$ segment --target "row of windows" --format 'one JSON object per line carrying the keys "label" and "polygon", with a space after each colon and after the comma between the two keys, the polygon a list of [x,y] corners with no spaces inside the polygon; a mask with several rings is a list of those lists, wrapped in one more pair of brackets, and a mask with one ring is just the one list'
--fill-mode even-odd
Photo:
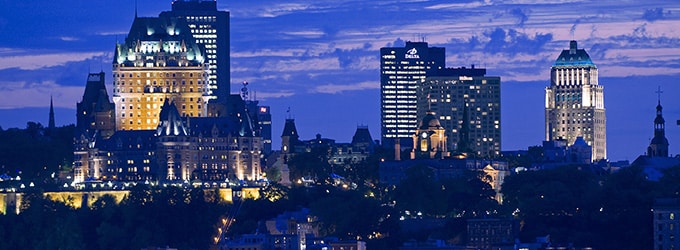
{"label": "row of windows", "polygon": [[[167,88],[169,87],[146,87],[142,89],[141,87],[137,87],[136,89],[132,87],[130,87],[128,92],[125,91],[125,88],[114,88],[113,92],[116,93],[181,93],[187,93],[187,89],[186,87],[176,88],[178,87],[171,88],[173,87]],[[199,87],[196,89],[196,93],[202,93],[203,89],[203,88]],[[188,93],[194,93],[194,88],[190,86]]]}
{"label": "row of windows", "polygon": [[[162,77],[164,73],[152,72],[146,72],[145,74],[147,78],[152,77]],[[142,74],[138,72],[135,74],[129,73],[128,76],[130,78],[141,78]],[[120,77],[121,78],[125,78],[127,74],[121,73],[115,73],[114,76],[116,78]],[[177,77],[177,73],[165,73],[165,77]],[[186,73],[181,73],[180,76],[182,77],[186,77]],[[194,77],[194,73],[189,73],[189,77]],[[202,74],[202,76],[206,77],[208,75],[206,74]],[[197,74],[197,76],[201,76],[201,74]]]}
{"label": "row of windows", "polygon": [[[157,86],[158,84],[157,80],[150,81],[152,80],[147,79],[145,85],[152,85]],[[172,82],[168,81],[170,80],[165,80],[165,84],[166,86],[170,86],[170,82],[173,86],[178,84],[176,80],[172,80]],[[126,82],[123,80],[119,81],[116,81],[115,84],[117,86],[124,86]],[[198,85],[202,85],[202,81],[198,79],[196,79]],[[137,80],[137,85],[141,87],[142,83],[140,80]],[[135,83],[132,80],[128,82],[131,87]],[[182,80],[180,85],[186,85],[186,80]],[[190,79],[189,84],[189,85],[193,85],[195,81],[191,80]],[[163,80],[160,80],[161,84],[163,83]]]}

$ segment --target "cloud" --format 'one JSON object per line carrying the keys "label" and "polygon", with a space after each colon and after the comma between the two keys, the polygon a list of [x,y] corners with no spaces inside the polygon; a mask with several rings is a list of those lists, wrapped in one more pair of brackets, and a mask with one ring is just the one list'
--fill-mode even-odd
{"label": "cloud", "polygon": [[295,31],[281,32],[286,35],[302,37],[307,38],[318,38],[324,36],[326,33],[322,31],[314,30],[309,30],[305,31]]}
{"label": "cloud", "polygon": [[533,34],[523,33],[514,29],[508,29],[496,28],[485,30],[482,34],[459,38],[455,37],[450,39],[444,43],[435,45],[445,47],[448,53],[472,55],[476,52],[483,52],[489,54],[505,54],[515,56],[521,54],[526,54],[537,55],[543,52],[547,49],[549,44],[553,42],[553,33],[543,33],[537,32]]}
{"label": "cloud", "polygon": [[48,67],[64,65],[69,62],[83,61],[89,59],[106,55],[108,53],[102,52],[62,52],[64,53],[41,54],[13,55],[5,56],[0,62],[0,70],[3,69],[15,68],[27,70],[33,70]]}
{"label": "cloud", "polygon": [[514,16],[518,17],[518,24],[520,27],[525,25],[523,24],[529,19],[527,11],[522,10],[521,8],[514,8],[509,11],[510,14]]}
{"label": "cloud", "polygon": [[107,36],[116,35],[124,36],[128,35],[128,31],[103,31],[101,32],[97,32],[96,35],[103,36]]}
{"label": "cloud", "polygon": [[53,81],[44,81],[42,82],[0,82],[0,96],[4,96],[0,100],[0,109],[9,109],[29,107],[44,107],[49,105],[49,100],[52,95],[55,107],[72,108],[81,98],[85,88],[78,86],[63,86],[58,84]]}
{"label": "cloud", "polygon": [[367,81],[365,82],[361,82],[354,84],[343,85],[339,84],[329,84],[317,86],[310,92],[314,93],[335,94],[343,93],[347,91],[352,91],[372,89],[379,89],[380,85],[378,81]]}
{"label": "cloud", "polygon": [[643,14],[642,17],[642,19],[652,22],[659,20],[661,20],[664,18],[663,9],[664,8],[655,8],[653,9],[646,9]]}
{"label": "cloud", "polygon": [[76,41],[80,40],[80,39],[76,37],[66,36],[63,36],[59,37],[59,40],[70,42],[72,41]]}
{"label": "cloud", "polygon": [[283,91],[269,92],[261,92],[257,91],[253,92],[255,96],[256,96],[258,100],[264,100],[276,98],[283,98],[290,97],[296,94],[295,93],[295,92],[291,90],[281,90]]}

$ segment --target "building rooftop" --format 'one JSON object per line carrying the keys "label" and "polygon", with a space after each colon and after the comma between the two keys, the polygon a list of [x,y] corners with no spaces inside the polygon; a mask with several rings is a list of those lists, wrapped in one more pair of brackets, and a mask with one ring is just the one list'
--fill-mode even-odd
{"label": "building rooftop", "polygon": [[583,49],[578,49],[576,41],[570,41],[570,48],[566,50],[563,50],[554,63],[552,67],[561,66],[584,66],[597,67],[592,61],[590,57],[587,52]]}

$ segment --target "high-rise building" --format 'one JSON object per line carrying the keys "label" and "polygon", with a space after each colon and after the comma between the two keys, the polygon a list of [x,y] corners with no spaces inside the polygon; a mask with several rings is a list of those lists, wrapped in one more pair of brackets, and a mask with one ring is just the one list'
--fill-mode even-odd
{"label": "high-rise building", "polygon": [[128,35],[123,43],[117,44],[113,64],[113,76],[114,80],[113,99],[116,109],[116,130],[152,130],[158,128],[160,108],[167,99],[174,103],[182,116],[197,117],[207,117],[207,104],[211,94],[208,82],[208,66],[205,62],[205,55],[202,48],[196,42],[185,19],[181,18],[169,17],[150,18],[146,17],[136,17]]}
{"label": "high-rise building", "polygon": [[418,117],[424,117],[430,112],[437,114],[438,120],[445,129],[445,134],[448,139],[447,150],[460,154],[465,153],[474,156],[489,158],[499,157],[501,148],[501,97],[500,77],[494,76],[486,76],[486,69],[474,68],[474,64],[471,68],[451,68],[431,70],[418,89]]}
{"label": "high-rise building", "polygon": [[205,54],[205,61],[208,66],[209,75],[208,80],[209,87],[212,94],[211,99],[217,98],[220,101],[225,101],[230,92],[230,27],[229,12],[225,11],[218,11],[216,4],[216,0],[173,0],[172,5],[172,10],[160,13],[160,17],[176,17],[184,19],[188,24],[190,32],[195,39],[197,44],[204,48]]}
{"label": "high-rise building", "polygon": [[381,48],[381,138],[383,145],[391,146],[398,142],[403,147],[412,147],[412,137],[416,132],[419,120],[417,114],[417,89],[426,76],[428,70],[441,68],[445,68],[445,49],[441,47],[428,47],[427,42],[406,42],[404,47],[389,47]]}
{"label": "high-rise building", "polygon": [[606,120],[604,103],[603,86],[598,84],[598,69],[584,49],[578,49],[576,41],[571,41],[569,49],[563,50],[551,68],[551,85],[545,89],[545,124],[546,140],[566,140],[568,145],[572,145],[577,137],[582,137],[592,148],[592,160],[596,161],[607,157],[606,144]]}
{"label": "high-rise building", "polygon": [[257,129],[259,134],[262,138],[263,142],[263,153],[268,156],[272,151],[272,134],[271,130],[272,124],[271,118],[270,107],[268,106],[256,106],[256,115],[252,116],[257,119]]}

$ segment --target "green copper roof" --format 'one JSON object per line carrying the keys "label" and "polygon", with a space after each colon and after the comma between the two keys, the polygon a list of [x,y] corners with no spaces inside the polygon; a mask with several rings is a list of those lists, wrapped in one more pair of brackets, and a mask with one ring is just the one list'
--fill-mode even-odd
{"label": "green copper roof", "polygon": [[147,56],[153,56],[159,53],[170,56],[175,55],[185,55],[187,60],[192,64],[197,65],[204,62],[204,55],[203,47],[198,44],[192,35],[189,27],[185,20],[181,18],[171,17],[136,17],[123,44],[118,44],[115,52],[114,63],[129,63]]}
{"label": "green copper roof", "polygon": [[570,41],[570,48],[566,50],[563,50],[555,62],[554,61],[553,67],[558,66],[588,66],[597,67],[592,61],[590,57],[587,52],[583,49],[577,49],[577,41]]}

